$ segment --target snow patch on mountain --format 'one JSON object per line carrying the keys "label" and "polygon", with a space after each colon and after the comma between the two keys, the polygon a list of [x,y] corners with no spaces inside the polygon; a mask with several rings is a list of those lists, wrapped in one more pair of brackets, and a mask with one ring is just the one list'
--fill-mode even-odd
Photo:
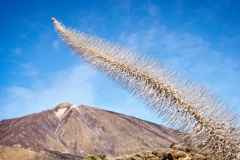
{"label": "snow patch on mountain", "polygon": [[58,109],[57,112],[55,112],[56,115],[60,120],[63,114],[64,114],[67,109],[68,108],[60,108],[62,109]]}
{"label": "snow patch on mountain", "polygon": [[73,105],[69,108],[73,109],[71,108],[75,108],[79,105]]}

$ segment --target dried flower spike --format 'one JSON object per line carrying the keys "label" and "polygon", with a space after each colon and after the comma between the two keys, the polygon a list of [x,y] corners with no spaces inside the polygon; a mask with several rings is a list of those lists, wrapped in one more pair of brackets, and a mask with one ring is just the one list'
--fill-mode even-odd
{"label": "dried flower spike", "polygon": [[171,69],[164,63],[155,59],[145,56],[141,56],[135,51],[112,42],[65,27],[55,19],[51,19],[57,31],[64,41],[71,49],[78,56],[85,62],[102,73],[108,76],[120,86],[135,95],[149,106],[151,110],[155,112],[159,116],[163,117],[166,122],[173,128],[181,132],[185,133],[185,139],[192,142],[195,149],[203,152],[216,159],[236,159],[239,153],[240,139],[239,120],[238,122],[239,115],[230,110],[228,106],[223,104],[221,98],[213,93],[205,86],[199,86],[195,83],[185,78],[178,72]]}

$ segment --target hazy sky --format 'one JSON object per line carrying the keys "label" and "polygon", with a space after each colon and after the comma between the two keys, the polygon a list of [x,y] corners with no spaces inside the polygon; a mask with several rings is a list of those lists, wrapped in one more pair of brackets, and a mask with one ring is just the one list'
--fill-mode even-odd
{"label": "hazy sky", "polygon": [[0,0],[0,68],[0,120],[17,117],[52,108],[62,102],[68,102],[74,104],[84,104],[122,113],[158,123],[162,123],[142,103],[130,94],[120,88],[111,81],[86,65],[68,49],[58,36],[50,19],[54,17],[65,25],[87,33],[125,45],[163,60],[175,69],[182,72],[200,85],[207,85],[224,98],[224,102],[240,111],[240,5],[240,1],[222,0],[217,1],[183,0],[155,0],[148,1],[132,0],[27,0]]}

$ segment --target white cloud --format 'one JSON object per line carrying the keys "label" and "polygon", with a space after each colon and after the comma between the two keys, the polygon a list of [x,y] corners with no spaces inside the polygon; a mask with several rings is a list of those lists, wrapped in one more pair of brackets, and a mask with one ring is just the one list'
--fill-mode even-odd
{"label": "white cloud", "polygon": [[15,62],[24,68],[29,68],[33,66],[33,63],[25,63]]}
{"label": "white cloud", "polygon": [[40,80],[34,84],[31,88],[27,88],[19,86],[12,86],[4,89],[4,97],[0,98],[1,106],[0,119],[5,118],[12,118],[29,114],[52,108],[62,102],[67,102],[75,104],[82,104],[93,105],[94,93],[93,82],[96,77],[96,73],[84,65],[79,66],[55,73],[49,76],[48,76],[46,80]]}
{"label": "white cloud", "polygon": [[156,6],[151,4],[149,0],[148,2],[148,8],[147,6],[148,13],[152,16],[156,16],[159,12],[158,13],[159,8]]}
{"label": "white cloud", "polygon": [[166,28],[165,26],[161,26],[157,28],[150,28],[149,30],[139,31],[137,30],[136,32],[132,33],[125,32],[125,31],[120,34],[119,39],[122,44],[125,44],[130,47],[138,50],[140,49],[149,50],[153,45],[156,46],[159,44],[162,38],[161,37],[165,34],[166,30]]}
{"label": "white cloud", "polygon": [[240,37],[238,34],[237,36],[229,37],[222,37],[220,43],[220,45],[226,46],[227,45],[231,45],[229,46],[234,45],[240,42]]}
{"label": "white cloud", "polygon": [[172,33],[165,34],[164,39],[162,42],[166,47],[167,50],[172,52],[172,51],[176,52],[177,50],[178,54],[180,52],[190,54],[195,54],[209,49],[209,43],[205,41],[199,36],[195,36],[191,35],[188,33],[182,33],[170,32]]}
{"label": "white cloud", "polygon": [[14,60],[11,60],[11,62],[12,62],[20,66],[21,66],[20,73],[27,76],[32,76],[38,74],[38,72],[35,68],[33,63],[30,62],[24,63]]}
{"label": "white cloud", "polygon": [[126,43],[130,46],[134,48],[137,48],[139,44],[138,37],[139,39],[139,33],[137,32],[129,34],[127,32],[123,32],[119,37],[120,40],[125,42]]}
{"label": "white cloud", "polygon": [[210,8],[204,8],[201,6],[200,8],[196,10],[197,15],[200,17],[204,17],[207,19],[205,20],[210,20],[215,18],[216,14],[216,13],[219,9],[219,7],[218,6],[214,6]]}
{"label": "white cloud", "polygon": [[59,42],[60,41],[57,40],[53,41],[52,46],[54,49],[58,49],[59,47]]}
{"label": "white cloud", "polygon": [[38,73],[38,71],[33,69],[29,69],[24,71],[23,70],[22,74],[27,76],[31,76],[39,74]]}
{"label": "white cloud", "polygon": [[21,55],[23,51],[21,48],[14,48],[16,49],[12,49],[12,53],[17,55]]}
{"label": "white cloud", "polygon": [[19,35],[21,36],[19,37],[24,38],[28,38],[28,35],[25,33]]}
{"label": "white cloud", "polygon": [[183,11],[183,6],[181,2],[178,3],[180,4],[177,4],[176,14],[179,15],[181,15]]}
{"label": "white cloud", "polygon": [[68,102],[74,104],[83,104],[108,110],[113,111],[132,116],[154,122],[160,123],[160,120],[153,116],[149,109],[145,108],[143,104],[138,100],[119,87],[106,77],[104,76],[102,77],[92,70],[85,65],[81,65],[75,67],[54,73],[50,75],[45,79],[40,80],[33,83],[32,87],[28,88],[19,86],[12,86],[4,89],[3,93],[5,96],[0,99],[1,106],[0,119],[6,119],[18,117],[29,114],[34,113],[53,108],[57,105],[62,102]]}

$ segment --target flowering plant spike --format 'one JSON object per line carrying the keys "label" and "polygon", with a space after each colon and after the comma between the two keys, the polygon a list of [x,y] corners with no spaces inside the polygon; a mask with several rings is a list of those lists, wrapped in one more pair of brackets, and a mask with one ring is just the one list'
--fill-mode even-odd
{"label": "flowering plant spike", "polygon": [[228,106],[223,104],[221,97],[216,95],[205,86],[200,86],[190,80],[183,77],[180,73],[173,70],[161,61],[146,56],[142,56],[137,52],[133,50],[115,43],[102,39],[98,37],[89,35],[64,26],[54,18],[51,18],[56,30],[64,41],[76,55],[77,55],[85,62],[97,70],[106,75],[114,81],[121,87],[127,90],[147,104],[147,106],[159,116],[163,117],[170,127],[185,134],[184,138],[192,143],[194,149],[216,159],[236,159],[239,154],[240,139],[239,118],[239,114],[234,112]]}

